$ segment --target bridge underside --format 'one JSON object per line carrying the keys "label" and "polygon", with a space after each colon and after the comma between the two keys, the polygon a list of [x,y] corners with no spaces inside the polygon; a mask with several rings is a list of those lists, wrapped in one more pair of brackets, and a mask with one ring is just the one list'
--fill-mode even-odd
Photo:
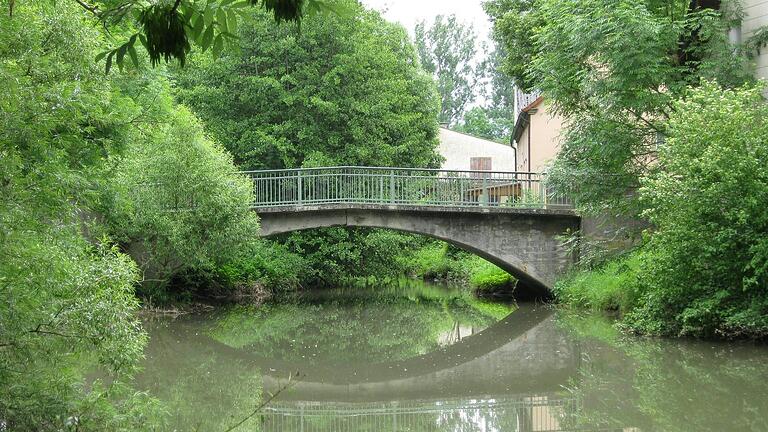
{"label": "bridge underside", "polygon": [[269,236],[306,229],[337,226],[382,228],[424,235],[445,241],[476,254],[501,267],[520,280],[524,292],[516,293],[527,297],[547,297],[557,277],[575,261],[558,239],[561,234],[579,229],[580,219],[571,210],[491,207],[463,208],[427,206],[391,206],[376,204],[326,204],[318,206],[299,206],[260,208],[255,209],[261,218],[261,236]]}

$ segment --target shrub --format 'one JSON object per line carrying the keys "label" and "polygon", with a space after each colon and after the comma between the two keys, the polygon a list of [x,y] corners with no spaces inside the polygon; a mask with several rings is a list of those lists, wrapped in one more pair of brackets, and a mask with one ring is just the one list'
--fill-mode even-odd
{"label": "shrub", "polygon": [[107,213],[111,228],[143,271],[143,288],[150,293],[153,285],[162,291],[172,278],[185,272],[199,272],[210,271],[236,258],[242,249],[256,240],[258,233],[258,218],[248,207],[252,199],[252,186],[248,180],[233,174],[236,170],[229,154],[205,137],[201,125],[189,111],[167,101],[166,119],[148,130],[138,130],[124,157],[118,163],[110,186],[113,196]]}
{"label": "shrub", "polygon": [[670,138],[659,149],[659,171],[645,181],[641,194],[650,209],[647,215],[656,228],[648,246],[650,252],[641,262],[643,292],[642,307],[628,317],[628,325],[634,330],[646,333],[682,334],[705,336],[768,336],[768,188],[768,105],[761,94],[762,88],[748,87],[735,90],[725,90],[712,83],[705,83],[701,88],[693,89],[685,100],[679,101],[670,121]]}
{"label": "shrub", "polygon": [[515,288],[516,280],[513,276],[497,266],[479,257],[472,257],[472,264],[469,279],[471,285],[482,292],[492,292],[500,289]]}
{"label": "shrub", "polygon": [[637,301],[637,282],[641,256],[639,250],[616,258],[595,269],[572,273],[570,276],[558,282],[554,287],[555,295],[559,301],[576,306],[598,311],[617,311],[623,313],[630,311],[635,305]]}

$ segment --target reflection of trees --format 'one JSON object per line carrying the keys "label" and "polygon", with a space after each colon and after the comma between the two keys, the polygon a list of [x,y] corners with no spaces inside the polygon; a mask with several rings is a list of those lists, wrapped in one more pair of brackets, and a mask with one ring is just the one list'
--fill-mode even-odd
{"label": "reflection of trees", "polygon": [[[231,423],[246,416],[260,400],[261,386],[261,376],[259,372],[217,352],[216,345],[205,344],[205,339],[193,336],[198,328],[174,323],[172,330],[166,322],[149,323],[151,339],[146,351],[145,368],[137,378],[137,385],[159,398],[170,415],[170,422],[177,431],[210,431],[225,430]],[[257,430],[258,419],[251,419],[239,430],[248,431]]]}
{"label": "reflection of trees", "polygon": [[582,350],[585,354],[578,380],[573,383],[573,392],[584,401],[584,411],[567,419],[572,426],[613,427],[635,426],[645,431],[768,431],[768,365],[765,361],[766,348],[752,345],[680,340],[653,340],[617,337],[607,322],[594,317],[570,317],[560,319],[564,326],[571,329],[583,339]]}
{"label": "reflection of trees", "polygon": [[382,362],[399,360],[425,354],[439,348],[446,335],[459,326],[482,329],[498,320],[498,311],[483,307],[482,303],[463,295],[425,295],[410,293],[406,295],[380,292],[366,296],[329,295],[322,302],[286,303],[271,304],[257,308],[239,307],[231,309],[216,319],[209,332],[213,338],[232,347],[239,348],[245,347],[267,357],[331,364],[343,364],[352,361],[367,362],[373,359]]}

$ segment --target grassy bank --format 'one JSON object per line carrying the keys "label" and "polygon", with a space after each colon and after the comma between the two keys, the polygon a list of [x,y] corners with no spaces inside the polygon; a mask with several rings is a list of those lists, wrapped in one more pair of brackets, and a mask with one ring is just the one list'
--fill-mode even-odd
{"label": "grassy bank", "polygon": [[477,256],[458,249],[442,242],[433,242],[409,254],[399,257],[400,263],[408,275],[428,280],[438,280],[470,286],[480,293],[492,293],[504,290],[511,291],[517,282],[515,278],[497,266]]}

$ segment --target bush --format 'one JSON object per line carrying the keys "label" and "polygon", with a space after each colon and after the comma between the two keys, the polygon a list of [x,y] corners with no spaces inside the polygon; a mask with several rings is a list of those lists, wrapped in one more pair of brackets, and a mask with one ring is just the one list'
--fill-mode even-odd
{"label": "bush", "polygon": [[636,304],[637,300],[636,286],[639,274],[641,252],[636,251],[614,259],[595,269],[572,273],[570,276],[558,282],[554,288],[555,295],[559,301],[580,307],[598,311],[617,311],[623,313],[630,311]]}
{"label": "bush", "polygon": [[700,88],[691,90],[687,98],[677,103],[676,110],[670,121],[670,138],[659,149],[659,164],[663,169],[645,181],[640,195],[649,205],[648,216],[656,228],[648,246],[650,252],[641,262],[643,292],[642,307],[628,317],[628,326],[638,332],[706,336],[768,336],[768,191],[768,105],[763,97],[761,88],[747,87],[735,90],[724,90],[711,83],[706,83]]}
{"label": "bush", "polygon": [[517,280],[511,275],[497,266],[479,257],[472,257],[473,265],[471,268],[469,279],[471,285],[482,292],[493,292],[502,289],[510,289],[515,287]]}
{"label": "bush", "polygon": [[284,245],[264,240],[251,243],[239,252],[234,259],[221,266],[216,272],[219,279],[225,287],[232,289],[238,287],[258,285],[273,293],[280,293],[293,290],[300,286],[302,281],[306,279],[307,264],[302,256],[291,253]]}
{"label": "bush", "polygon": [[171,279],[181,274],[207,272],[235,259],[241,251],[257,239],[259,226],[256,214],[248,208],[252,200],[252,186],[249,180],[234,174],[236,169],[227,153],[205,137],[201,125],[187,109],[171,104],[167,92],[157,98],[162,102],[165,97],[166,107],[163,120],[149,130],[138,130],[124,157],[117,165],[110,187],[112,195],[107,213],[112,230],[124,244],[126,249],[139,265],[144,275],[143,283],[144,293],[162,294]]}

